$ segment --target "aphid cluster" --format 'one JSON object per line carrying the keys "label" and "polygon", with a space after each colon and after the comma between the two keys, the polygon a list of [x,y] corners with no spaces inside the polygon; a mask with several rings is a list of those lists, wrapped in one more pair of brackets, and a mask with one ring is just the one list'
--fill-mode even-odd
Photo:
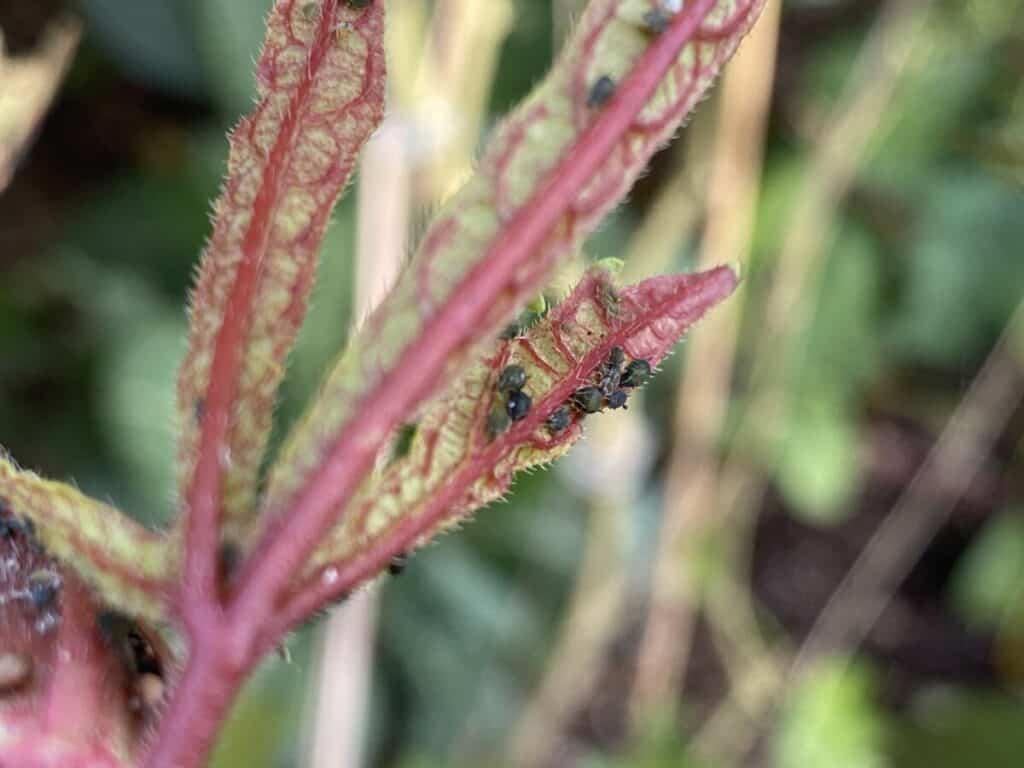
{"label": "aphid cluster", "polygon": [[532,399],[523,390],[527,380],[527,374],[521,366],[512,364],[505,367],[499,375],[497,386],[497,396],[487,420],[487,430],[492,440],[507,429],[512,422],[520,421],[527,416],[532,405]]}
{"label": "aphid cluster", "polygon": [[[630,390],[642,385],[650,378],[651,366],[647,360],[639,359],[633,360],[624,366],[625,354],[621,347],[613,347],[607,360],[599,366],[595,372],[596,380],[594,384],[577,389],[570,398],[569,405],[582,415],[595,413],[607,408],[615,409],[626,408]],[[562,416],[554,426],[549,417],[549,428],[554,432],[561,430],[554,428],[561,423]],[[566,407],[552,414],[552,418]]]}

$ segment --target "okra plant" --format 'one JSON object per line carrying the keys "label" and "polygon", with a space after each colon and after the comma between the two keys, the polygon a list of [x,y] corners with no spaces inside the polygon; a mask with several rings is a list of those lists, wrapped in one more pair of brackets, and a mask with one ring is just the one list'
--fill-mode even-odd
{"label": "okra plant", "polygon": [[385,109],[384,0],[275,0],[257,67],[258,103],[230,134],[226,177],[190,299],[188,349],[180,370],[176,408],[178,513],[170,530],[149,531],[113,507],[0,459],[0,766],[193,768],[204,764],[243,681],[291,629],[404,562],[405,555],[507,491],[515,472],[552,461],[570,448],[596,413],[624,406],[691,324],[734,289],[738,277],[727,267],[618,285],[613,268],[592,267],[569,294],[526,322],[513,319],[628,190],[653,153],[672,137],[754,22],[765,0],[591,0],[549,75],[491,134],[471,179],[439,212],[392,290],[356,333],[268,470],[262,473],[276,394],[315,279],[318,249],[333,208]]}

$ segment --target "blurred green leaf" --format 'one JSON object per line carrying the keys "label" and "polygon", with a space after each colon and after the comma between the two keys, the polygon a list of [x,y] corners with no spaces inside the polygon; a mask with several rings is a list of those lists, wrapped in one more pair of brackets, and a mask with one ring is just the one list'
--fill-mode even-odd
{"label": "blurred green leaf", "polygon": [[970,169],[935,173],[927,185],[922,213],[906,270],[906,288],[887,341],[895,355],[935,366],[955,366],[966,360],[978,360],[991,345],[1024,295],[1024,258],[1020,258],[1021,244],[1024,240],[1024,198],[1018,190],[1003,182]]}
{"label": "blurred green leaf", "polygon": [[77,3],[89,26],[89,37],[97,41],[124,74],[135,80],[193,98],[201,97],[204,87],[204,77],[197,60],[195,45],[187,19],[181,12],[180,3],[175,0],[81,0]]}
{"label": "blurred green leaf", "polygon": [[264,22],[273,0],[188,0],[188,6],[195,22],[196,37],[203,67],[207,74],[211,88],[222,111],[232,120],[250,108],[256,93],[254,63],[259,53],[266,29]]}
{"label": "blurred green leaf", "polygon": [[878,318],[879,290],[878,259],[873,241],[857,229],[851,226],[843,228],[827,259],[814,312],[801,337],[788,345],[788,410],[782,443],[776,460],[780,487],[798,514],[817,523],[836,522],[857,485],[859,428],[856,407],[862,391],[878,370]]}
{"label": "blurred green leaf", "polygon": [[911,717],[898,719],[891,729],[890,744],[891,764],[900,768],[977,768],[1019,768],[1024,750],[1024,710],[1018,698],[983,692],[965,693],[950,690],[929,696],[915,706]]}
{"label": "blurred green leaf", "polygon": [[991,519],[972,542],[970,547],[958,562],[951,585],[953,603],[963,618],[978,626],[995,629],[1010,620],[1024,618],[1024,514],[1024,510],[1010,510]]}
{"label": "blurred green leaf", "polygon": [[851,663],[845,658],[834,658],[823,662],[808,673],[791,692],[783,708],[773,747],[776,768],[880,768],[888,764],[884,752],[885,743],[884,720],[874,701],[875,686],[872,674],[865,666]]}

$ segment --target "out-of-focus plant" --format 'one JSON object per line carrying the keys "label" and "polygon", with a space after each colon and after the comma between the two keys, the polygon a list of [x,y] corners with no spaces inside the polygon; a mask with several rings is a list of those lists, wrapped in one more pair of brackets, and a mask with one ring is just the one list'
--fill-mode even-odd
{"label": "out-of-focus plant", "polygon": [[472,177],[437,216],[394,289],[356,334],[264,479],[260,473],[287,355],[302,324],[327,221],[364,143],[381,119],[384,103],[384,9],[381,0],[277,0],[267,22],[267,38],[256,69],[260,101],[231,134],[227,176],[192,297],[189,346],[178,380],[178,516],[170,531],[155,533],[74,489],[0,462],[3,603],[10,650],[0,658],[0,749],[17,766],[196,766],[204,763],[235,696],[255,665],[287,632],[388,569],[399,569],[407,553],[506,491],[515,472],[557,458],[580,436],[585,418],[603,410],[623,407],[690,325],[734,289],[737,277],[728,267],[617,286],[612,266],[596,266],[556,305],[519,314],[560,263],[623,197],[654,151],[671,137],[755,20],[765,0],[592,0],[548,78],[497,128]]}

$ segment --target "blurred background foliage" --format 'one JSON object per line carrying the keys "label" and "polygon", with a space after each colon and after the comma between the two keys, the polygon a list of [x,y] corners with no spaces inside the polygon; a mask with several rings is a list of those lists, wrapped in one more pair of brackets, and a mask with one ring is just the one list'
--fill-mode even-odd
{"label": "blurred background foliage", "polygon": [[[625,493],[585,471],[593,453],[518,480],[512,498],[418,554],[403,577],[382,584],[367,765],[421,768],[512,764],[520,719],[546,675],[590,540],[604,530],[620,547],[625,583],[605,649],[587,670],[595,681],[572,705],[553,746],[536,764],[626,768],[745,765],[837,768],[1019,766],[1024,747],[1024,411],[997,413],[998,437],[931,542],[906,555],[912,565],[882,619],[862,642],[813,661],[804,674],[776,682],[770,705],[744,692],[758,664],[778,664],[797,649],[835,587],[912,479],[1024,297],[1024,4],[1018,0],[883,2],[876,0],[787,0],[784,4],[754,232],[750,247],[730,408],[721,429],[721,451],[765,488],[748,510],[706,538],[697,569],[710,601],[697,617],[686,675],[672,706],[630,724],[626,706],[641,644],[669,465],[678,440],[672,429],[676,382],[687,366],[687,353],[676,355],[630,415],[605,416],[581,452],[623,442],[646,460],[607,465],[631,482]],[[253,100],[252,70],[268,0],[81,0],[70,7],[85,23],[83,43],[58,99],[0,204],[0,441],[23,465],[75,483],[154,524],[167,519],[172,507],[174,372],[183,350],[184,302],[225,162],[224,133]],[[769,349],[766,379],[747,375],[762,346],[762,307],[783,270],[778,263],[830,109],[842,108],[847,80],[870,34],[892,5],[916,6],[925,16],[892,100],[880,115],[815,261],[816,277],[793,297],[792,311],[810,319]],[[291,662],[269,661],[249,686],[216,757],[218,767],[303,765],[315,672],[312,626],[291,642]],[[280,404],[280,431],[295,418],[352,325],[356,189],[340,204],[323,250],[322,274]],[[716,94],[587,247],[592,256],[625,256],[629,238],[677,178],[699,198],[719,100]],[[575,5],[561,0],[516,0],[484,118],[485,129],[542,78]],[[8,53],[29,52],[62,2],[1,0],[0,21]],[[759,637],[737,654],[724,649],[731,616],[750,611]],[[768,438],[755,423],[764,380],[779,389],[782,406]],[[694,267],[702,213],[696,231],[671,252],[671,270]],[[617,528],[600,529],[596,510],[612,498]],[[737,737],[726,747],[712,736],[722,722]],[[1017,331],[1015,361],[1024,366],[1024,333]],[[408,1],[425,16],[434,3]]]}

